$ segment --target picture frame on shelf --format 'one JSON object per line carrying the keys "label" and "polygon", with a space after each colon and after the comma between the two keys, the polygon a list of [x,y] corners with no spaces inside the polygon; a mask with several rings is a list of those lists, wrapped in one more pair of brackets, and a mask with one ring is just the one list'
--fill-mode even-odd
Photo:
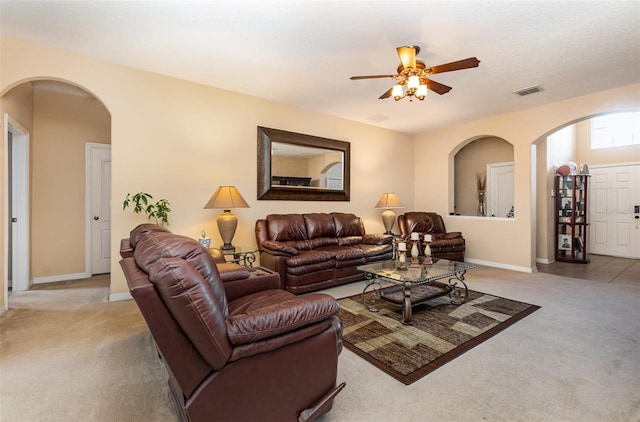
{"label": "picture frame on shelf", "polygon": [[559,235],[558,240],[559,240],[558,245],[558,249],[563,250],[571,250],[571,239],[569,235]]}

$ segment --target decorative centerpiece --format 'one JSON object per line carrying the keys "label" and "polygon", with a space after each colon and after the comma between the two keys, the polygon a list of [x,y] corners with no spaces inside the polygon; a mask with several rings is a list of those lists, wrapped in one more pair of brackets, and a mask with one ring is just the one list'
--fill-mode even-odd
{"label": "decorative centerpiece", "polygon": [[407,246],[405,242],[399,242],[398,245],[398,257],[399,265],[398,270],[405,270],[407,269],[406,262],[407,259],[406,254],[407,250]]}
{"label": "decorative centerpiece", "polygon": [[425,234],[424,237],[424,243],[425,241],[424,250],[424,259],[423,263],[426,265],[429,265],[433,263],[432,259],[431,254],[430,242],[432,242],[432,235],[430,234]]}
{"label": "decorative centerpiece", "polygon": [[419,249],[418,245],[419,239],[419,233],[415,232],[411,232],[411,238],[412,244],[411,253],[412,263],[418,263]]}
{"label": "decorative centerpiece", "polygon": [[478,207],[477,216],[486,216],[486,210],[485,206],[486,196],[486,173],[477,173],[477,186],[476,197],[478,201]]}

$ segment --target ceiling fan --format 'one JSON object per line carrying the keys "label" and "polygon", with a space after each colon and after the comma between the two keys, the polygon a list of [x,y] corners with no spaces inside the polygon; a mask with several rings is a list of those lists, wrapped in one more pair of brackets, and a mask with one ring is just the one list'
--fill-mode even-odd
{"label": "ceiling fan", "polygon": [[420,51],[420,46],[405,46],[396,48],[401,62],[397,69],[397,73],[390,75],[381,75],[351,76],[351,80],[382,78],[391,78],[399,82],[380,96],[379,99],[383,99],[393,97],[397,101],[407,96],[411,99],[415,97],[422,101],[430,90],[442,95],[450,91],[451,87],[429,79],[428,76],[435,74],[477,67],[480,62],[476,57],[469,58],[449,63],[427,68],[424,62],[416,57]]}

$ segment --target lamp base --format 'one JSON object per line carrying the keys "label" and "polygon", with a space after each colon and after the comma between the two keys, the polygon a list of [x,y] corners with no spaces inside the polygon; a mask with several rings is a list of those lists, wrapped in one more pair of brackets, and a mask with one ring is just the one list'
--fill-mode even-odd
{"label": "lamp base", "polygon": [[235,252],[236,247],[230,244],[224,244],[220,246],[220,250],[224,252]]}
{"label": "lamp base", "polygon": [[395,212],[390,209],[386,209],[386,210],[382,212],[382,216],[383,224],[385,228],[385,234],[392,234],[392,229],[395,223],[395,220],[396,216]]}

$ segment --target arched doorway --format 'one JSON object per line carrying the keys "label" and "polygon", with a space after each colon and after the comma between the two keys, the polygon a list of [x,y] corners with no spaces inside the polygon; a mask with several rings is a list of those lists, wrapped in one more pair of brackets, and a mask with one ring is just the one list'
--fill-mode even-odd
{"label": "arched doorway", "polygon": [[[29,284],[84,278],[92,274],[92,268],[87,263],[92,249],[87,240],[87,193],[84,188],[89,185],[86,163],[86,144],[91,143],[110,147],[111,137],[111,117],[103,103],[87,90],[65,81],[40,79],[21,82],[13,86],[2,95],[3,109],[29,132],[30,141],[26,161],[18,165],[19,169],[28,164],[29,181],[24,188],[29,199],[28,241],[30,245],[27,259]],[[5,230],[5,236],[11,237],[11,230]],[[5,254],[11,255],[11,248]]]}

